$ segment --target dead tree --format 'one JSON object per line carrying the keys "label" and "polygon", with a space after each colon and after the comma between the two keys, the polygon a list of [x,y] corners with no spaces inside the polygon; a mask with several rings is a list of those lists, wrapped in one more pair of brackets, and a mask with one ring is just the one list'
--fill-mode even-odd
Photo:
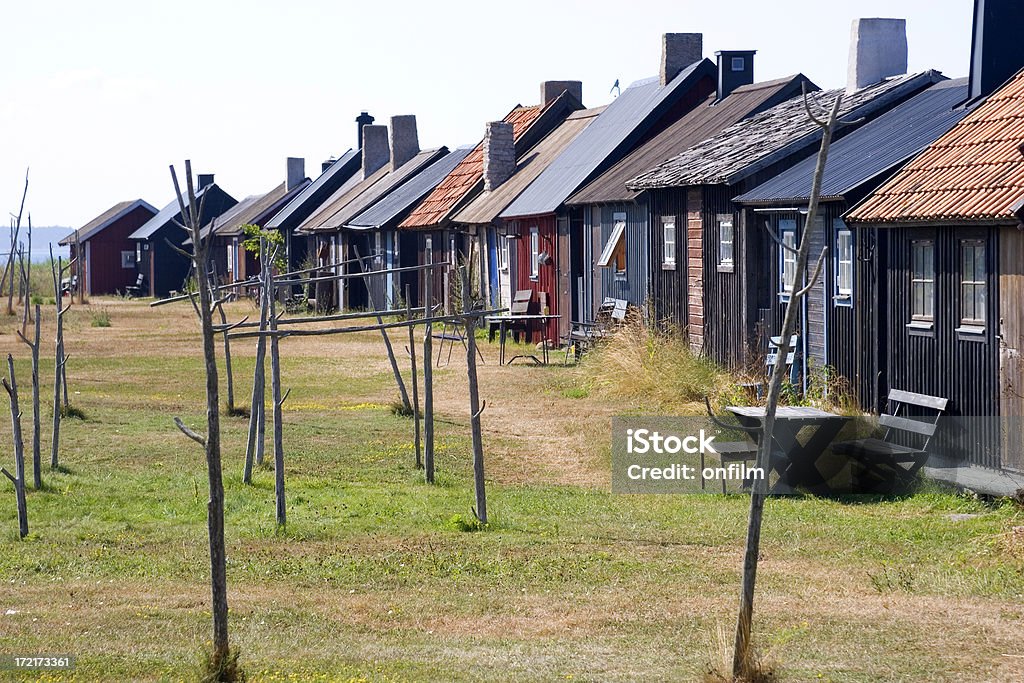
{"label": "dead tree", "polygon": [[51,272],[54,286],[56,309],[55,357],[54,376],[53,425],[51,447],[51,469],[56,470],[59,466],[59,442],[61,418],[62,414],[61,391],[65,384],[65,367],[68,357],[64,351],[63,326],[63,316],[70,307],[63,307],[60,279],[63,271],[60,256],[54,262],[51,243],[50,247],[51,259]]}
{"label": "dead tree", "polygon": [[10,248],[6,265],[3,276],[0,280],[0,292],[2,292],[5,284],[9,281],[9,293],[7,307],[7,315],[14,315],[13,304],[14,270],[15,246],[17,242],[29,184],[29,170],[26,169],[24,188],[18,213],[12,221],[10,239]]}
{"label": "dead tree", "polygon": [[[287,395],[282,398],[280,368],[279,338],[275,333],[270,339],[272,396],[273,406],[274,429],[275,496],[277,524],[283,528],[286,524],[286,510],[283,441],[282,407]],[[274,279],[272,269],[268,269],[266,276],[267,287],[263,295],[269,298],[269,330],[276,333],[277,327]],[[273,257],[268,261],[273,264]]]}
{"label": "dead tree", "polygon": [[[794,249],[777,240],[781,248],[796,252],[795,275],[782,327],[778,352],[780,361],[775,364],[769,383],[763,431],[758,450],[756,466],[767,473],[773,446],[773,431],[780,392],[787,365],[780,359],[785,359],[791,350],[789,344],[797,324],[802,301],[819,276],[827,250],[822,250],[809,284],[803,285],[811,242],[806,232],[798,248]],[[763,513],[768,484],[766,476],[753,480],[744,559],[742,581],[733,660],[733,677],[739,679],[747,673],[753,660],[751,646],[753,606]],[[826,117],[813,113],[806,90],[804,96],[806,111],[811,120],[823,129],[823,135],[814,173],[805,225],[812,229],[818,210],[821,185],[833,132],[836,126],[842,95],[838,95]]]}
{"label": "dead tree", "polygon": [[181,252],[191,260],[198,288],[198,302],[192,298],[200,320],[206,382],[206,411],[207,433],[204,437],[192,431],[178,418],[174,419],[176,426],[187,436],[201,445],[204,449],[207,462],[209,487],[208,520],[213,628],[213,651],[211,661],[213,670],[219,670],[229,660],[228,613],[224,524],[224,493],[221,464],[218,372],[215,352],[215,336],[212,315],[216,302],[207,278],[201,276],[208,261],[209,238],[201,232],[203,205],[196,200],[190,161],[185,161],[187,194],[182,194],[174,167],[169,167],[182,221],[178,226],[187,231],[192,239],[192,253]]}
{"label": "dead tree", "polygon": [[477,353],[475,335],[477,317],[470,314],[472,306],[468,268],[462,265],[460,272],[462,283],[462,302],[466,342],[468,386],[469,392],[471,430],[472,442],[474,482],[476,506],[474,512],[478,520],[483,524],[487,524],[486,495],[481,423],[480,418],[485,406],[480,404],[477,375],[476,360]]}
{"label": "dead tree", "polygon": [[432,364],[432,325],[430,321],[433,317],[432,284],[433,272],[430,268],[424,271],[424,302],[425,314],[427,321],[424,332],[423,350],[424,366],[424,461],[425,479],[427,483],[433,484],[435,480],[433,403]]}
{"label": "dead tree", "polygon": [[[243,483],[251,483],[253,464],[262,464],[265,411],[265,370],[266,336],[260,336],[257,341],[257,345],[250,410],[249,432],[243,474]],[[269,300],[265,287],[268,264],[266,249],[266,240],[261,238],[260,253],[261,270],[260,277],[261,284],[260,307],[261,311],[259,329],[264,332],[268,327]],[[227,339],[227,330],[224,335]]]}
{"label": "dead tree", "polygon": [[7,359],[10,377],[10,382],[4,377],[1,381],[9,396],[10,404],[15,455],[15,473],[13,477],[5,468],[1,472],[11,480],[15,487],[16,493],[20,537],[23,538],[29,534],[28,528],[27,507],[25,491],[25,481],[24,450],[21,427],[21,414],[19,405],[13,357],[9,354]]}
{"label": "dead tree", "polygon": [[29,340],[23,332],[18,332],[19,338],[30,347],[32,358],[32,393],[33,415],[33,455],[32,461],[34,489],[38,490],[42,488],[41,469],[41,434],[40,393],[39,358],[41,340],[40,319],[40,307],[37,303],[35,307],[35,332],[33,340]]}
{"label": "dead tree", "polygon": [[21,331],[23,337],[27,332],[30,315],[31,287],[31,274],[32,260],[31,256],[32,242],[32,227],[31,212],[27,217],[27,252],[28,256],[27,261],[23,258],[22,274],[23,282],[23,317]]}
{"label": "dead tree", "polygon": [[[420,470],[423,466],[421,452],[421,438],[418,387],[418,378],[415,336],[415,327],[409,326],[409,350],[411,366],[412,399],[413,405],[414,433],[415,467]],[[411,320],[413,315],[410,297],[410,287],[406,284],[405,293],[407,319]]]}

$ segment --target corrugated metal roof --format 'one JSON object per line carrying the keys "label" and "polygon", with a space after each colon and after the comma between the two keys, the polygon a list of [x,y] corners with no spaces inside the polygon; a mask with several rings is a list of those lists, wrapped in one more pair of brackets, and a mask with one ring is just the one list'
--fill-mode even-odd
{"label": "corrugated metal roof", "polygon": [[859,223],[899,223],[947,220],[998,220],[1014,218],[1011,207],[1024,193],[1024,157],[1019,149],[1024,140],[1024,70],[1022,70],[916,158],[848,214],[849,221]]}
{"label": "corrugated metal roof", "polygon": [[87,223],[59,241],[60,245],[69,245],[78,241],[82,242],[86,241],[138,207],[144,207],[153,215],[158,214],[157,209],[141,199],[120,202],[111,207]]}
{"label": "corrugated metal roof", "polygon": [[617,161],[617,155],[627,152],[659,117],[703,78],[712,76],[718,71],[709,60],[703,59],[682,70],[667,86],[661,86],[657,77],[635,82],[625,89],[590,126],[574,140],[502,214],[502,218],[545,214],[555,212],[570,195],[608,164]]}
{"label": "corrugated metal roof", "polygon": [[[626,184],[633,190],[708,184],[731,184],[814,143],[821,135],[821,129],[807,117],[802,96],[798,96],[763,112],[726,128],[719,133],[665,162],[639,175]],[[841,89],[819,92],[813,97],[828,111],[839,95],[844,94],[839,113],[846,121],[873,115],[895,102],[936,82],[942,78],[938,72],[928,71],[886,80],[848,95]]]}
{"label": "corrugated metal roof", "polygon": [[[831,145],[821,188],[821,198],[839,198],[880,174],[903,163],[940,137],[967,114],[967,109],[953,109],[967,98],[967,78],[938,83]],[[781,201],[806,201],[810,194],[812,178],[817,161],[816,154],[747,193],[735,198],[735,202],[750,203]]]}
{"label": "corrugated metal roof", "polygon": [[621,160],[570,198],[566,203],[572,205],[631,201],[643,191],[628,189],[625,183],[644,171],[657,165],[714,135],[731,124],[801,93],[801,84],[807,82],[810,90],[819,89],[801,74],[788,77],[739,87],[718,103],[716,94],[712,94],[707,100]]}
{"label": "corrugated metal roof", "polygon": [[413,207],[432,191],[451,173],[453,169],[473,151],[473,147],[468,146],[456,149],[437,161],[347,223],[344,227],[356,229],[380,228],[399,220]]}
{"label": "corrugated metal roof", "polygon": [[493,222],[498,216],[572,141],[595,120],[606,107],[600,107],[574,112],[553,132],[519,158],[513,175],[494,190],[483,192],[452,218],[454,222],[464,224],[487,224]]}
{"label": "corrugated metal roof", "polygon": [[372,205],[386,194],[399,186],[421,170],[449,152],[446,147],[421,151],[393,172],[389,163],[345,193],[337,193],[325,202],[323,206],[302,223],[298,229],[299,232],[333,231],[338,229],[351,219]]}
{"label": "corrugated metal roof", "polygon": [[361,150],[349,150],[327,168],[321,175],[296,196],[279,212],[268,221],[265,227],[275,229],[291,229],[297,225],[343,184],[350,180],[353,174],[361,167]]}
{"label": "corrugated metal roof", "polygon": [[[129,236],[128,239],[148,239],[157,231],[174,219],[180,219],[180,209],[178,200],[174,199],[161,209],[158,213]],[[195,196],[198,201],[212,188],[217,185],[208,185],[195,191]],[[188,202],[184,195],[181,196],[185,199],[186,209],[188,206]]]}
{"label": "corrugated metal roof", "polygon": [[[306,179],[301,183],[288,192],[285,181],[268,192],[260,195],[252,195],[245,198],[215,219],[215,235],[225,237],[240,235],[242,226],[250,224],[264,225],[269,217],[273,216],[289,201],[306,187],[311,181]],[[201,231],[203,238],[208,234],[210,227],[210,222]],[[186,239],[186,244],[191,242]]]}
{"label": "corrugated metal roof", "polygon": [[[403,228],[428,228],[441,224],[482,181],[483,173],[483,140],[460,163],[414,210],[398,227]],[[513,124],[513,138],[517,140],[540,114],[543,108],[539,106],[517,107],[504,117],[504,122]]]}

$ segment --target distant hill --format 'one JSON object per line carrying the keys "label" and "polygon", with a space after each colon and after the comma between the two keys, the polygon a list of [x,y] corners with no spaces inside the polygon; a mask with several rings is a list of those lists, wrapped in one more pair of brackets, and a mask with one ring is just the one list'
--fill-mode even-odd
{"label": "distant hill", "polygon": [[[49,260],[49,243],[53,244],[55,257],[59,255],[65,258],[69,257],[69,249],[65,247],[59,247],[58,242],[72,232],[73,228],[61,226],[33,226],[32,236],[33,238],[31,258],[33,262]],[[0,253],[5,259],[10,249],[10,231],[7,227],[0,230]],[[24,245],[26,237],[25,225],[23,225],[18,240]]]}

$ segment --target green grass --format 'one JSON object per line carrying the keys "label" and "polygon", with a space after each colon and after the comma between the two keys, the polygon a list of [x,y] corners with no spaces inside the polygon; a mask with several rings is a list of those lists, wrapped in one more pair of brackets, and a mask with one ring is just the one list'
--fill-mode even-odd
{"label": "green grass", "polygon": [[[474,519],[470,439],[464,414],[438,416],[437,485],[428,486],[414,464],[412,421],[391,411],[395,392],[385,360],[349,353],[341,342],[323,350],[294,343],[283,365],[283,385],[291,389],[284,424],[288,527],[281,531],[274,522],[274,471],[259,467],[250,487],[241,482],[247,419],[222,417],[231,639],[251,680],[694,680],[714,657],[712,634],[733,624],[749,498],[741,496],[612,496],[605,483],[566,485],[555,479],[488,479],[488,526]],[[84,310],[69,313],[70,387],[87,418],[63,423],[62,472],[45,471],[46,489],[28,494],[31,536],[17,541],[13,493],[5,486],[0,497],[0,652],[69,652],[79,657],[75,680],[176,680],[194,677],[210,635],[205,462],[200,448],[173,429],[172,416],[203,430],[201,363],[188,314],[151,313],[133,303],[134,333],[118,321],[118,307],[110,330],[91,330]],[[889,499],[774,498],[767,503],[755,617],[757,642],[773,652],[784,680],[1012,680],[1024,621],[1024,557],[1007,540],[1024,517],[1015,504],[993,504],[930,487],[915,496]],[[581,377],[577,368],[543,368],[543,382],[519,368],[498,368],[489,362],[480,371],[496,374],[517,402],[554,401],[572,429],[573,414],[597,399],[575,392]],[[539,457],[529,441],[485,431],[490,472],[514,471],[515,460]],[[247,406],[253,361],[250,346],[235,346],[236,403]],[[454,364],[437,372],[439,386],[460,380]],[[54,365],[43,358],[44,398]],[[493,454],[511,442],[511,466]],[[24,352],[16,349],[19,376],[28,369]],[[978,516],[954,523],[948,515],[965,511]],[[0,428],[0,443],[10,443],[9,423]],[[109,336],[131,334],[132,346]]]}

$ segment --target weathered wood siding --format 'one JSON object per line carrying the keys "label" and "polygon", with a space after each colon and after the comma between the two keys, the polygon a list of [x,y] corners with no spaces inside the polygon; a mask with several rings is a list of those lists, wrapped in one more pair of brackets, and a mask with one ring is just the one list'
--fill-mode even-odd
{"label": "weathered wood siding", "polygon": [[[650,296],[653,317],[663,328],[683,331],[686,326],[688,308],[687,267],[688,263],[686,209],[686,192],[678,190],[660,190],[649,193],[647,231],[650,255]],[[673,264],[666,264],[662,232],[662,217],[670,217],[675,221],[676,239]]]}
{"label": "weathered wood siding", "polygon": [[1003,420],[1002,463],[1004,468],[1024,472],[1024,391],[1024,363],[1021,358],[1021,353],[1024,349],[1024,248],[1024,233],[1014,227],[1006,227],[999,230],[999,284],[1000,336],[999,383],[1000,415],[1007,419]]}

